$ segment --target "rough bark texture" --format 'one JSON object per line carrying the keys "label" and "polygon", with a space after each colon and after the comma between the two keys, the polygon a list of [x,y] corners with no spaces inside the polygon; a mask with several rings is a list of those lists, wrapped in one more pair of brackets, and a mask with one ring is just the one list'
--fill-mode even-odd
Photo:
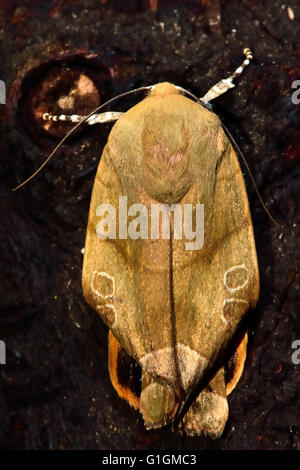
{"label": "rough bark texture", "polygon": [[[300,337],[299,298],[299,195],[300,119],[299,106],[292,103],[292,82],[300,78],[299,20],[300,8],[297,0],[289,0],[295,19],[279,0],[208,1],[137,1],[105,0],[67,1],[1,0],[0,4],[1,20],[1,53],[0,78],[5,81],[8,93],[6,105],[1,105],[1,157],[0,238],[1,248],[0,339],[7,343],[7,365],[0,365],[0,449],[300,449],[300,407],[299,402],[300,366],[292,363],[292,342]],[[60,95],[67,95],[78,75],[88,76],[91,87],[84,87],[84,95],[74,92],[75,102],[70,114],[90,110],[98,102],[135,87],[167,80],[182,86],[201,97],[212,84],[230,73],[241,62],[243,47],[251,47],[256,58],[233,89],[214,104],[214,111],[219,114],[243,150],[263,199],[281,227],[272,224],[259,202],[247,175],[249,197],[253,218],[261,277],[261,294],[258,306],[249,318],[249,345],[245,372],[237,388],[229,398],[230,416],[222,438],[214,441],[208,438],[188,438],[168,430],[147,432],[139,415],[117,396],[110,383],[107,368],[107,329],[96,314],[84,301],[81,289],[82,256],[92,184],[103,146],[110,129],[109,125],[87,129],[73,137],[38,177],[17,193],[10,190],[39,166],[65,131],[65,127],[43,129],[38,115],[45,111],[61,111],[56,103]],[[114,106],[115,111],[126,110],[135,101],[130,99]]]}

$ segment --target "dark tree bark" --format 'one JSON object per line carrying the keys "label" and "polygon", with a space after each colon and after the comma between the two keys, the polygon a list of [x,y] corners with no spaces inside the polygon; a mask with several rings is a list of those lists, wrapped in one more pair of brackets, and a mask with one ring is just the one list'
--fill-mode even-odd
{"label": "dark tree bark", "polygon": [[[1,250],[0,339],[6,342],[8,364],[0,366],[0,449],[288,449],[300,447],[299,425],[300,421],[300,366],[292,363],[292,342],[300,337],[299,296],[299,196],[300,119],[299,106],[292,101],[293,82],[300,79],[299,19],[300,9],[297,0],[290,0],[289,5],[296,17],[277,0],[260,2],[253,0],[217,2],[203,1],[132,1],[103,0],[67,1],[1,0],[0,4],[1,18],[1,52],[0,77],[7,86],[7,105],[1,104],[1,161],[0,236]],[[261,278],[261,292],[259,304],[249,317],[249,344],[245,372],[237,388],[229,398],[230,416],[223,436],[217,440],[183,437],[169,429],[147,432],[139,415],[117,396],[110,383],[107,367],[107,328],[84,301],[81,288],[82,254],[93,178],[111,125],[86,129],[75,135],[37,177],[18,192],[10,191],[42,163],[68,127],[42,127],[41,112],[58,112],[58,98],[68,95],[79,76],[84,77],[83,96],[75,86],[73,100],[64,102],[71,114],[88,112],[98,103],[132,88],[167,80],[182,86],[200,96],[241,63],[243,47],[252,48],[255,59],[238,81],[237,87],[217,100],[214,107],[242,149],[263,199],[281,227],[277,228],[268,218],[245,171],[256,239]],[[126,110],[136,102],[136,97],[115,104],[114,111]]]}

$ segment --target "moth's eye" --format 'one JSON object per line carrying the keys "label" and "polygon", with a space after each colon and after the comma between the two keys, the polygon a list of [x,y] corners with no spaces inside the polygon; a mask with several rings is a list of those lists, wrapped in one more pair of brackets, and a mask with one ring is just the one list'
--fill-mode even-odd
{"label": "moth's eye", "polygon": [[23,125],[30,134],[34,137],[41,133],[57,140],[61,139],[75,125],[73,122],[54,120],[43,120],[43,114],[48,113],[55,116],[66,115],[78,115],[83,116],[88,115],[91,111],[99,106],[106,98],[107,76],[105,72],[101,72],[84,67],[69,66],[65,64],[41,71],[37,81],[32,77],[33,84],[27,84],[25,91],[25,95],[21,109]]}
{"label": "moth's eye", "polygon": [[199,104],[210,111],[214,110],[213,109],[213,105],[209,102],[206,103],[206,102],[199,100]]}

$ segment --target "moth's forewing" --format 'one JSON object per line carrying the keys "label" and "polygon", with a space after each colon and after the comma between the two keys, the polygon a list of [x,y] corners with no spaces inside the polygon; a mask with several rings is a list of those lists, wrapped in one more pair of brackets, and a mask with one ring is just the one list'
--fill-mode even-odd
{"label": "moth's forewing", "polygon": [[228,418],[228,406],[224,376],[224,368],[222,367],[217,372],[213,378],[205,388],[203,389],[192,403],[184,418],[184,429],[187,434],[192,435],[207,434],[214,438],[219,437],[223,431]]}
{"label": "moth's forewing", "polygon": [[[145,377],[141,396],[141,410],[148,427],[160,426],[173,417],[170,404],[185,400],[203,376],[225,350],[245,312],[256,304],[259,290],[258,268],[251,219],[245,187],[238,161],[216,115],[185,97],[179,95],[175,87],[169,84],[158,84],[149,96],[126,113],[113,127],[99,165],[92,195],[85,248],[83,272],[83,291],[88,303],[96,309],[127,353],[136,359],[141,366]],[[194,213],[196,204],[204,204],[204,242],[201,249],[187,249],[187,239],[174,239],[174,218],[170,239],[120,239],[126,214],[119,204],[119,196],[126,196],[127,208],[136,203],[145,205],[150,215],[152,203],[179,204],[184,214],[186,204],[192,204]],[[116,239],[100,240],[96,233],[99,219],[96,214],[100,204],[110,204],[117,210]],[[205,431],[214,435],[220,435],[220,423],[207,431],[200,426],[201,410],[209,406],[206,398],[202,395],[186,422],[187,431],[193,434]],[[226,401],[225,386],[219,373],[212,391]],[[223,425],[228,417],[223,406]]]}

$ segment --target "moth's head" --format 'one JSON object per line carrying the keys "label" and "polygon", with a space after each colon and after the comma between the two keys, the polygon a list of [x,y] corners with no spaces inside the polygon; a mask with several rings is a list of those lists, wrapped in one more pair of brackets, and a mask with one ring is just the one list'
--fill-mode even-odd
{"label": "moth's head", "polygon": [[206,102],[199,99],[191,93],[183,88],[179,86],[177,86],[169,82],[162,82],[156,84],[152,86],[148,95],[149,96],[159,96],[164,97],[170,95],[186,95],[191,98],[195,100],[199,105],[210,111],[212,111],[213,108],[211,103],[210,102]]}
{"label": "moth's head", "polygon": [[162,82],[152,86],[152,87],[149,94],[151,96],[162,96],[178,94],[180,92],[179,91],[178,87],[177,87],[171,83],[167,82]]}

